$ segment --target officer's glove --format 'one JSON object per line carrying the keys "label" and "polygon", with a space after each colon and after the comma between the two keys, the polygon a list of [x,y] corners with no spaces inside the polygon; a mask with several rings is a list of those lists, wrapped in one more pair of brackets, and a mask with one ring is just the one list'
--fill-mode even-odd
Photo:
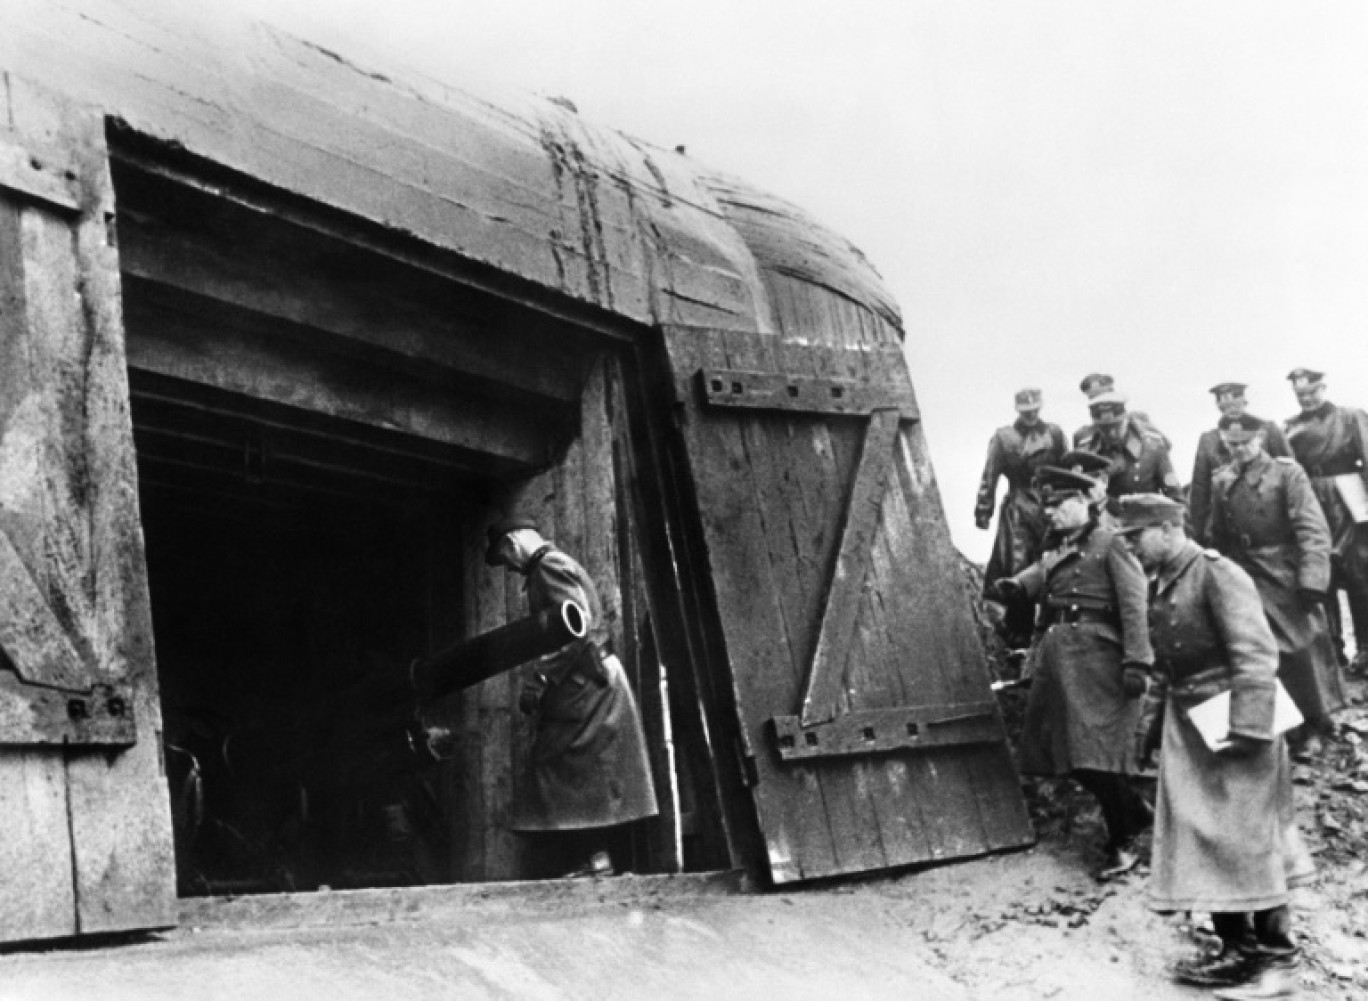
{"label": "officer's glove", "polygon": [[1297,588],[1297,595],[1300,602],[1305,609],[1311,610],[1321,605],[1325,601],[1325,596],[1324,592],[1308,588]]}
{"label": "officer's glove", "polygon": [[985,598],[1005,604],[1013,603],[1023,595],[1023,587],[1014,578],[1001,578],[990,583],[985,590]]}
{"label": "officer's glove", "polygon": [[1166,687],[1160,678],[1154,680],[1142,698],[1141,706],[1134,733],[1134,747],[1138,764],[1142,767],[1148,767],[1161,744],[1167,694]]}
{"label": "officer's glove", "polygon": [[1246,758],[1255,755],[1268,746],[1269,742],[1239,734],[1233,733],[1229,735],[1227,745],[1216,753],[1221,756],[1231,758]]}
{"label": "officer's glove", "polygon": [[519,709],[524,715],[532,715],[537,713],[549,684],[547,677],[538,671],[524,682],[520,691],[518,703]]}
{"label": "officer's glove", "polygon": [[1122,682],[1123,691],[1128,699],[1139,698],[1145,694],[1149,686],[1149,670],[1147,666],[1139,663],[1130,663],[1123,665]]}

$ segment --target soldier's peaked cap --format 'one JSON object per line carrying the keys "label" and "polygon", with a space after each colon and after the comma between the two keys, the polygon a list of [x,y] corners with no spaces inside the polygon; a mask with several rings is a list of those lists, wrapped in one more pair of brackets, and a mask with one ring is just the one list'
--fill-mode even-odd
{"label": "soldier's peaked cap", "polygon": [[1287,379],[1295,384],[1300,383],[1313,384],[1321,382],[1325,373],[1307,368],[1295,368],[1287,375]]}
{"label": "soldier's peaked cap", "polygon": [[1218,398],[1225,396],[1243,396],[1248,384],[1233,382],[1224,382],[1211,387],[1210,392]]}
{"label": "soldier's peaked cap", "polygon": [[1111,462],[1106,458],[1095,453],[1083,450],[1073,450],[1064,454],[1058,461],[1058,467],[1086,475],[1094,476],[1108,471]]}
{"label": "soldier's peaked cap", "polygon": [[1093,396],[1089,402],[1089,410],[1095,422],[1100,423],[1114,423],[1120,420],[1126,411],[1127,396],[1113,390]]}
{"label": "soldier's peaked cap", "polygon": [[1169,524],[1183,524],[1186,509],[1182,503],[1161,494],[1151,493],[1124,495],[1119,499],[1118,534],[1130,534],[1147,528]]}
{"label": "soldier's peaked cap", "polygon": [[1025,388],[1015,392],[1014,401],[1015,407],[1018,412],[1037,410],[1041,407],[1043,399],[1042,391],[1037,388]]}
{"label": "soldier's peaked cap", "polygon": [[1043,466],[1036,472],[1036,479],[1045,501],[1061,500],[1068,496],[1090,494],[1097,482],[1090,477],[1074,471],[1054,466]]}
{"label": "soldier's peaked cap", "polygon": [[1091,398],[1103,392],[1110,390],[1114,385],[1114,380],[1111,375],[1100,373],[1090,373],[1083,378],[1079,385],[1080,390]]}
{"label": "soldier's peaked cap", "polygon": [[1223,415],[1218,422],[1218,427],[1223,431],[1230,431],[1234,429],[1238,429],[1246,432],[1255,433],[1262,430],[1265,422],[1260,418],[1251,414],[1246,413],[1238,415]]}
{"label": "soldier's peaked cap", "polygon": [[498,547],[504,537],[511,532],[521,529],[538,530],[537,523],[530,518],[522,517],[508,517],[496,521],[487,528],[487,547],[485,555],[485,563],[490,566],[495,566],[499,564]]}

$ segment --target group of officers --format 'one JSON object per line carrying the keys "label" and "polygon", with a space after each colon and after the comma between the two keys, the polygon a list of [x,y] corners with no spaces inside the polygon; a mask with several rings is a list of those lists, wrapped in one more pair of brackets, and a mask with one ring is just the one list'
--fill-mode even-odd
{"label": "group of officers", "polygon": [[[1031,679],[1020,751],[1023,773],[1074,779],[1098,799],[1107,830],[1106,861],[1098,875],[1109,879],[1135,867],[1134,838],[1154,824],[1150,903],[1157,911],[1209,911],[1221,948],[1175,964],[1175,980],[1217,989],[1217,996],[1234,1001],[1294,996],[1299,952],[1291,931],[1289,890],[1310,878],[1313,865],[1295,825],[1288,748],[1275,725],[1276,694],[1283,687],[1305,720],[1289,737],[1299,758],[1315,759],[1343,701],[1344,646],[1337,591],[1345,591],[1358,652],[1352,668],[1365,667],[1368,647],[1368,412],[1329,403],[1323,373],[1299,368],[1288,375],[1301,411],[1281,425],[1249,414],[1243,384],[1225,382],[1211,389],[1221,414],[1216,428],[1201,435],[1189,490],[1184,491],[1170,461],[1170,442],[1144,413],[1130,410],[1109,376],[1094,373],[1082,381],[1092,421],[1071,437],[1041,418],[1042,393],[1031,388],[1016,393],[1017,420],[993,434],[975,511],[980,529],[990,526],[999,476],[1007,480],[984,596],[1002,604],[1009,642],[1031,637],[1028,673]],[[1221,693],[1229,693],[1229,733],[1214,751],[1187,713]],[[1159,779],[1154,807],[1137,792],[1132,779],[1157,750]]]}

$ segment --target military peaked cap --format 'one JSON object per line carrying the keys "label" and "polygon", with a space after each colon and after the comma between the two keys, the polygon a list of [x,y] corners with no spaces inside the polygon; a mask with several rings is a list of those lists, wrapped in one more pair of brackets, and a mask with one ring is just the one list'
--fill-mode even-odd
{"label": "military peaked cap", "polygon": [[1247,413],[1239,415],[1225,415],[1218,422],[1218,427],[1226,441],[1233,444],[1238,444],[1247,441],[1253,437],[1264,432],[1266,422],[1256,416]]}
{"label": "military peaked cap", "polygon": [[1114,385],[1114,378],[1110,375],[1099,373],[1090,373],[1083,378],[1079,386],[1080,390],[1090,398],[1111,390]]}
{"label": "military peaked cap", "polygon": [[1248,413],[1236,415],[1223,415],[1218,422],[1218,426],[1221,430],[1226,431],[1236,428],[1251,432],[1262,431],[1265,422],[1260,418]]}
{"label": "military peaked cap", "polygon": [[1064,454],[1058,461],[1058,467],[1067,469],[1073,472],[1095,477],[1108,471],[1110,467],[1110,461],[1106,458],[1095,453],[1082,450],[1073,450]]}
{"label": "military peaked cap", "polygon": [[1092,478],[1072,470],[1053,466],[1041,466],[1034,477],[1041,491],[1043,501],[1047,503],[1064,499],[1069,496],[1090,494],[1097,482]]}
{"label": "military peaked cap", "polygon": [[1089,409],[1095,423],[1103,424],[1116,423],[1125,415],[1127,399],[1126,395],[1113,391],[1109,391],[1093,396],[1089,403]]}
{"label": "military peaked cap", "polygon": [[1210,392],[1219,399],[1221,396],[1237,396],[1242,397],[1247,387],[1247,384],[1232,382],[1224,382],[1211,387]]}
{"label": "military peaked cap", "polygon": [[1041,408],[1043,397],[1042,391],[1037,388],[1026,388],[1018,391],[1014,398],[1015,407],[1018,412],[1037,410]]}
{"label": "military peaked cap", "polygon": [[485,555],[485,561],[488,566],[495,566],[499,564],[498,547],[505,536],[511,532],[521,529],[538,530],[537,523],[529,518],[521,517],[509,517],[494,522],[487,530],[487,547]]}
{"label": "military peaked cap", "polygon": [[1170,524],[1183,524],[1186,509],[1182,503],[1161,494],[1151,493],[1124,495],[1119,498],[1118,534],[1127,534],[1137,532],[1145,528]]}
{"label": "military peaked cap", "polygon": [[1295,384],[1300,383],[1311,385],[1321,382],[1324,377],[1324,373],[1306,368],[1295,368],[1287,375],[1287,379]]}

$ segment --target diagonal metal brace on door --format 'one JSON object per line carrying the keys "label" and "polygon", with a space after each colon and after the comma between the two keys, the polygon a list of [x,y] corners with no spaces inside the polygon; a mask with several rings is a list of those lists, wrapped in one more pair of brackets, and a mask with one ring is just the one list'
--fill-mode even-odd
{"label": "diagonal metal brace on door", "polygon": [[871,412],[845,520],[835,567],[828,587],[818,640],[810,668],[799,716],[776,716],[772,721],[778,750],[784,760],[840,755],[866,754],[899,749],[1001,740],[1003,733],[994,703],[972,703],[869,710],[840,714],[840,697],[883,504],[893,470],[894,447],[898,437],[901,414],[897,408],[884,407]]}
{"label": "diagonal metal brace on door", "polygon": [[129,747],[137,742],[131,693],[124,684],[93,683],[82,658],[4,530],[0,532],[0,745],[59,745]]}

